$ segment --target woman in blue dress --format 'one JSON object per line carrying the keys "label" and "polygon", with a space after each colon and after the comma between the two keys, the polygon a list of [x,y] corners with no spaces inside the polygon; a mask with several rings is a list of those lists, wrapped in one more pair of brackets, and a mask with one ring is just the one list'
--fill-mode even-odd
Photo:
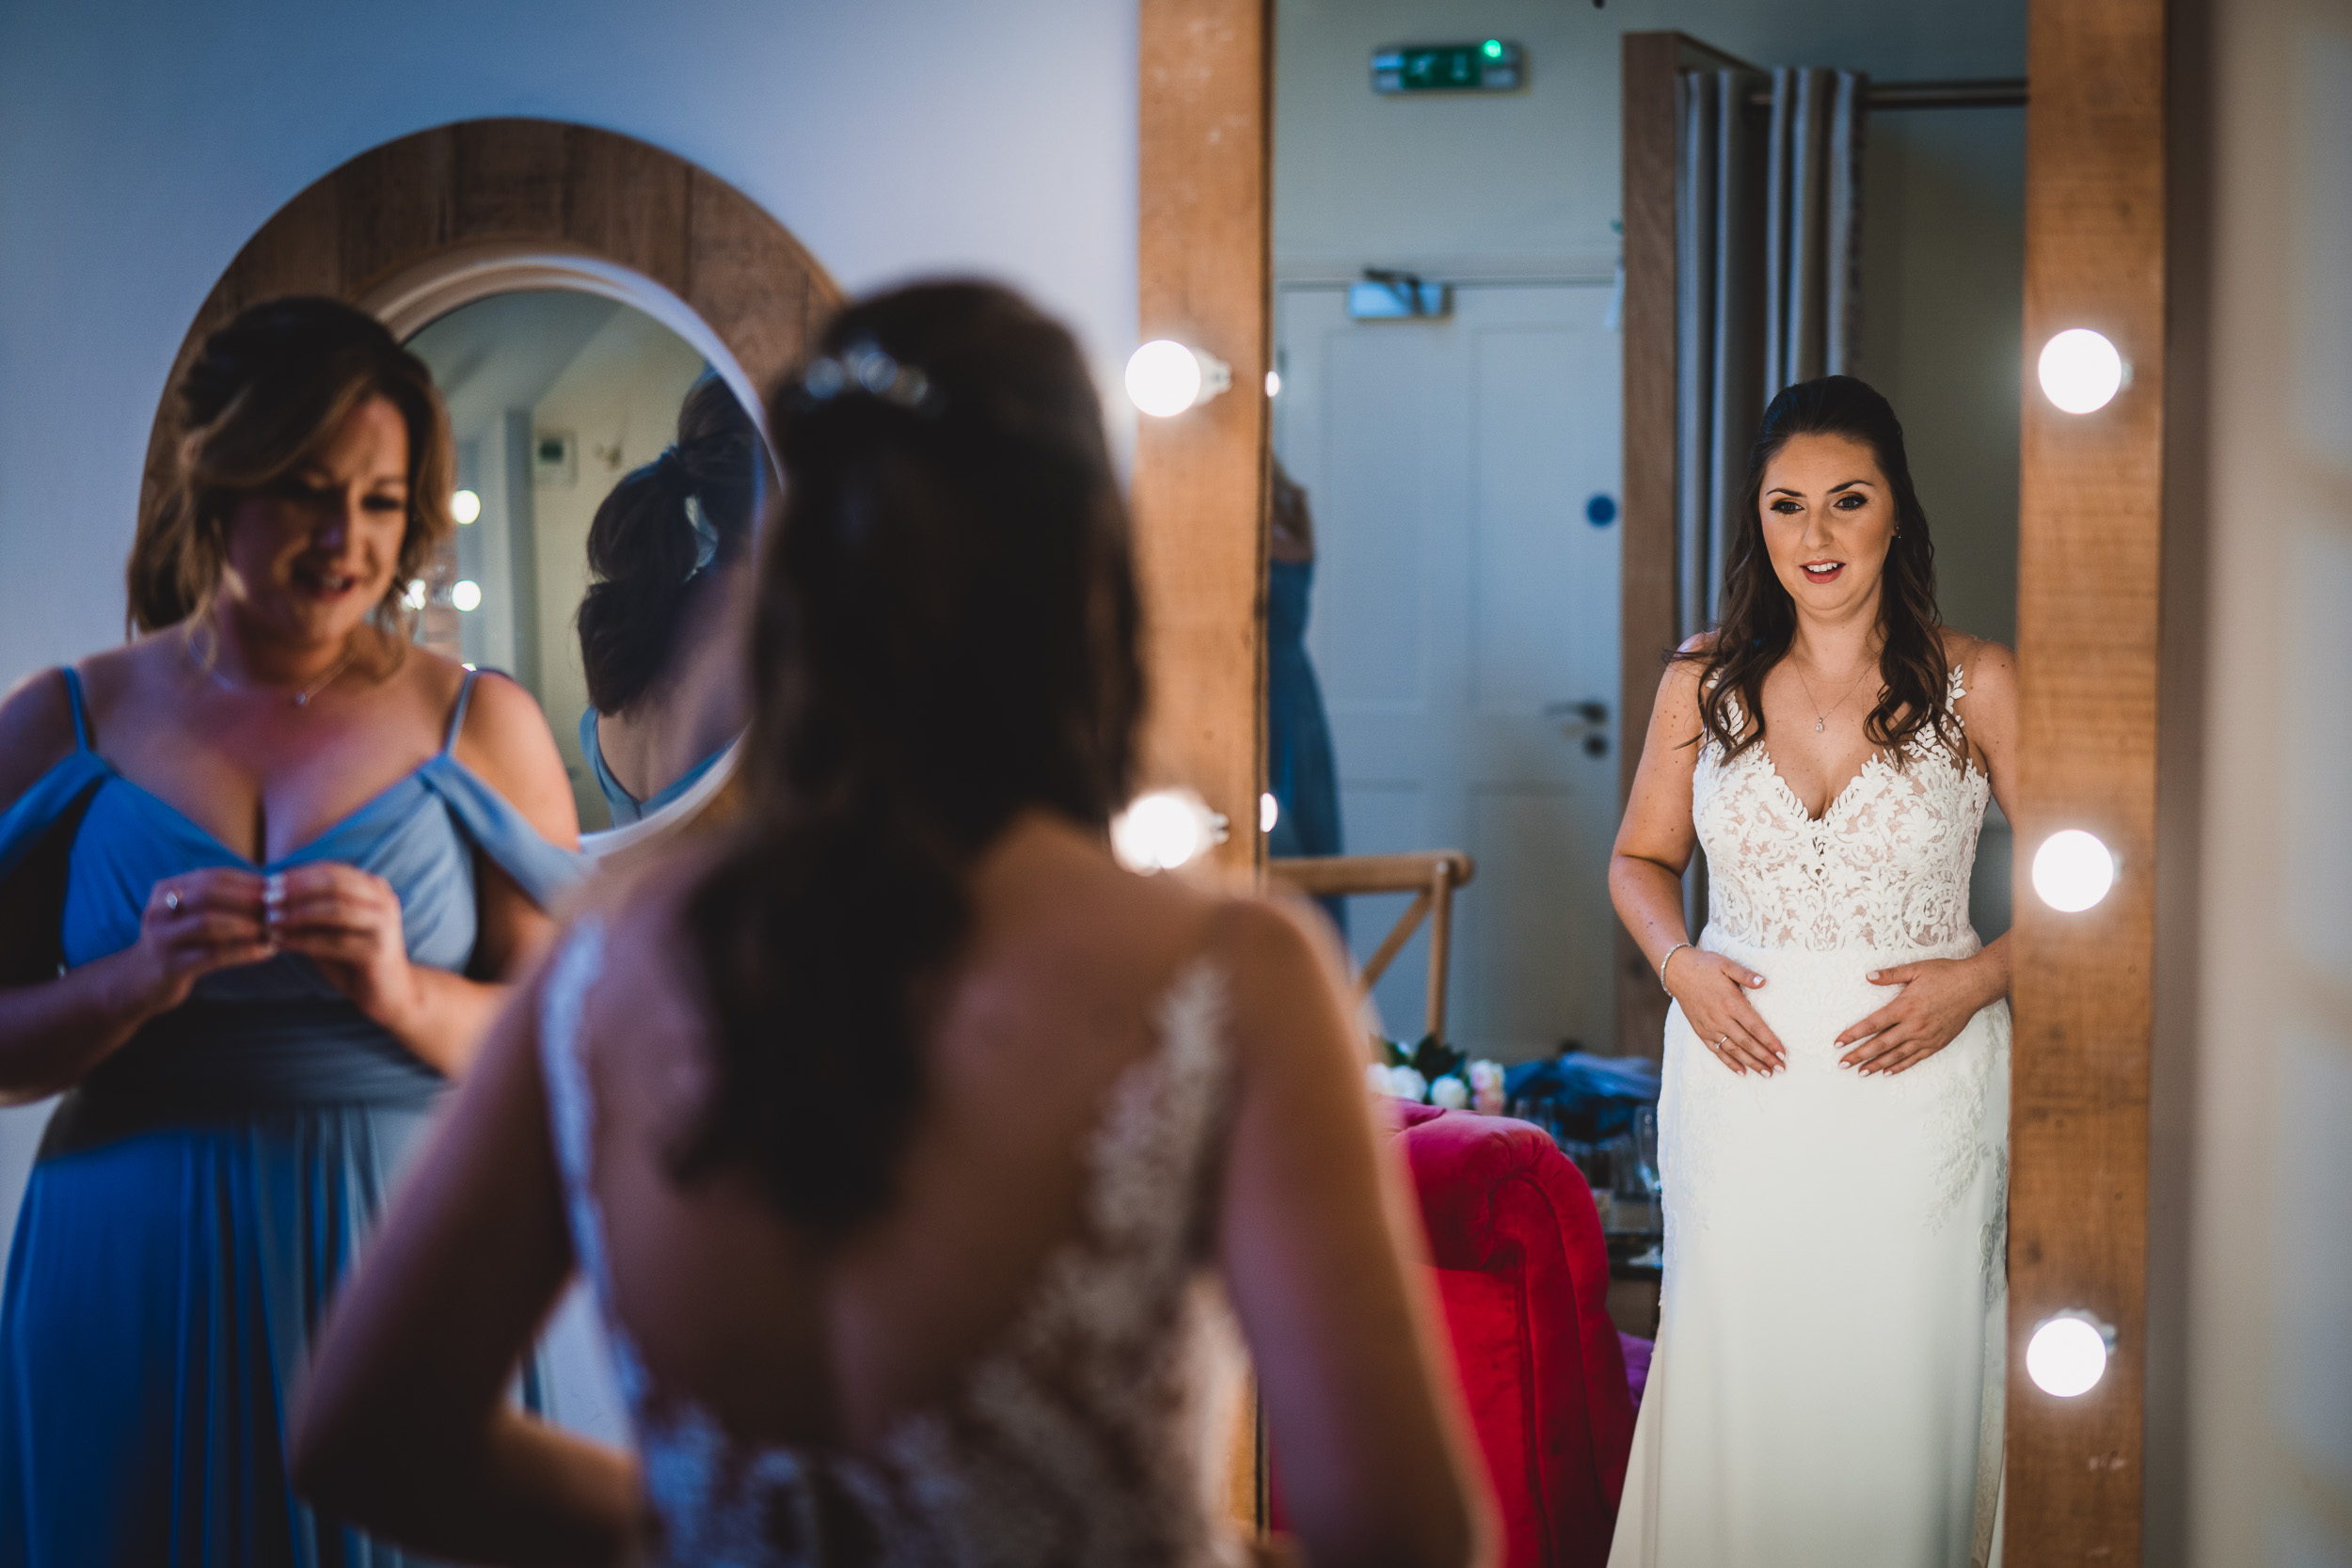
{"label": "woman in blue dress", "polygon": [[135,642],[26,679],[0,705],[0,1097],[19,1102],[62,1092],[20,1212],[0,1306],[0,1568],[121,1563],[394,1564],[399,1556],[304,1506],[286,1484],[282,1431],[314,1324],[374,1221],[404,1155],[447,1081],[462,1071],[512,973],[550,930],[545,906],[578,872],[576,813],[553,738],[530,694],[409,645],[396,606],[449,530],[452,445],[427,371],[370,317],[330,300],[287,300],[253,308],[208,341],[176,389],[183,431],[176,485],[141,526],[128,572]]}
{"label": "woman in blue dress", "polygon": [[644,819],[688,794],[716,765],[746,723],[750,703],[742,667],[747,565],[763,499],[773,492],[764,443],[753,420],[723,379],[706,371],[681,404],[675,444],[657,460],[628,474],[600,505],[588,534],[588,557],[594,578],[577,618],[590,705],[580,718],[580,746],[618,828]]}

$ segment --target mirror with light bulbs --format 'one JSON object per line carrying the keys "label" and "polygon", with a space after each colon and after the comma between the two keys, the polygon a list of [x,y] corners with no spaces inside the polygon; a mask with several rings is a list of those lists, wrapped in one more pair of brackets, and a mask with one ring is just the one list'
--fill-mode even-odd
{"label": "mirror with light bulbs", "polygon": [[507,673],[538,698],[563,756],[585,833],[622,832],[690,808],[721,784],[748,707],[738,650],[754,539],[775,473],[757,416],[710,354],[627,300],[568,288],[497,292],[458,305],[413,330],[405,343],[429,366],[450,411],[457,456],[456,531],[409,593],[422,644],[457,660]]}

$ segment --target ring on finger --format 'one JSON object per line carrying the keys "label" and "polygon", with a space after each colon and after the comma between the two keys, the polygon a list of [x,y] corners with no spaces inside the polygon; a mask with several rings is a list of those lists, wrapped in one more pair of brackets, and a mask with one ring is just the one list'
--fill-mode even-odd
{"label": "ring on finger", "polygon": [[167,888],[164,893],[163,903],[167,911],[177,913],[182,908],[183,901],[177,888]]}

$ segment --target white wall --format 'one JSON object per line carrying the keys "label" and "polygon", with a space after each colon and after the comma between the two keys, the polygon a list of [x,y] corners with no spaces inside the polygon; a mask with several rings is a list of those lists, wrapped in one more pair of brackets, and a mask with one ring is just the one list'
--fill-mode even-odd
{"label": "white wall", "polygon": [[[1488,0],[1471,10],[1441,0],[1279,0],[1274,245],[1279,277],[1349,277],[1367,264],[1417,267],[1437,277],[1608,277],[1618,254],[1620,35],[1673,27],[1756,65],[1837,66],[1893,80],[2024,76],[2025,0],[1613,0],[1603,8],[1554,0]],[[1887,394],[1906,422],[1915,477],[1936,531],[1946,615],[1954,625],[2008,641],[2014,636],[2019,344],[2022,323],[2023,110],[1981,109],[1874,114],[1867,140],[1863,374]],[[1368,57],[1377,44],[1470,40],[1492,35],[1522,43],[1530,58],[1529,87],[1518,94],[1378,98],[1369,88]]]}
{"label": "white wall", "polygon": [[[1078,331],[1107,387],[1135,335],[1136,30],[1133,5],[1092,0],[1025,0],[1018,8],[930,0],[419,0],[323,5],[293,0],[198,7],[157,0],[0,6],[0,686],[121,637],[122,582],[148,432],[171,360],[196,309],[242,243],[289,198],[353,154],[410,132],[460,119],[518,114],[590,123],[649,140],[723,177],[776,216],[853,293],[920,272],[981,271],[1023,287]],[[0,1114],[0,1246],[6,1243],[30,1148],[26,1113]]]}
{"label": "white wall", "polygon": [[[2210,6],[2211,43],[2185,62],[2212,90],[2211,222],[2197,238],[2210,253],[2210,285],[2184,304],[2203,325],[2212,367],[2195,425],[2184,420],[2180,439],[2206,445],[2199,581],[2203,630],[2202,750],[2177,751],[2161,789],[2202,798],[2202,852],[2187,905],[2195,1034],[2184,1098],[2158,1124],[2157,1182],[2190,1196],[2185,1303],[2157,1295],[2151,1316],[2186,1311],[2186,1407],[2172,1435],[2186,1438],[2185,1506],[2168,1511],[2175,1539],[2150,1559],[2215,1567],[2352,1565],[2352,728],[2344,718],[2352,597],[2352,7],[2338,0],[2233,0]],[[2195,99],[2208,87],[2193,79],[2176,97]],[[2160,1237],[2172,1216],[2151,1208]]]}

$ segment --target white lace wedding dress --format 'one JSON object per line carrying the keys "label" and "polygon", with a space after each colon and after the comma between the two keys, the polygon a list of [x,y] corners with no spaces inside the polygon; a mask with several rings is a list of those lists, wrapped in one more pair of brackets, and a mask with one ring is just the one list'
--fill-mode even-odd
{"label": "white lace wedding dress", "polygon": [[1710,741],[1696,761],[1692,809],[1708,872],[1710,915],[1698,945],[1729,956],[1767,978],[1750,998],[1788,1051],[1787,1069],[1769,1078],[1735,1075],[1696,1037],[1677,1006],[1666,1021],[1660,1127],[1666,1235],[1661,1327],[1615,1532],[1611,1568],[1966,1568],[1996,1560],[2005,1307],[2005,1217],[2010,1022],[2006,1001],[1981,1009],[1943,1051],[1896,1075],[1864,1077],[1837,1066],[1836,1036],[1896,994],[1864,979],[1874,968],[1979,951],[1966,899],[1990,781],[1931,741],[1914,739],[1901,767],[1877,757],[1813,820],[1759,744],[1729,762]]}
{"label": "white lace wedding dress", "polygon": [[902,1418],[876,1446],[857,1451],[737,1443],[691,1399],[651,1380],[614,1306],[597,1202],[589,1182],[594,1107],[577,1048],[583,998],[600,970],[603,931],[584,919],[557,956],[546,986],[541,1020],[542,1061],[575,1246],[600,1309],[660,1533],[653,1562],[706,1568],[835,1564],[1207,1568],[1238,1556],[1238,1540],[1223,1523],[1224,1445],[1233,1432],[1243,1359],[1208,1254],[1230,1082],[1223,983],[1215,969],[1197,964],[1173,985],[1159,1007],[1156,1049],[1120,1076],[1088,1149],[1081,1230],[1048,1259],[1021,1310],[947,1400]]}

